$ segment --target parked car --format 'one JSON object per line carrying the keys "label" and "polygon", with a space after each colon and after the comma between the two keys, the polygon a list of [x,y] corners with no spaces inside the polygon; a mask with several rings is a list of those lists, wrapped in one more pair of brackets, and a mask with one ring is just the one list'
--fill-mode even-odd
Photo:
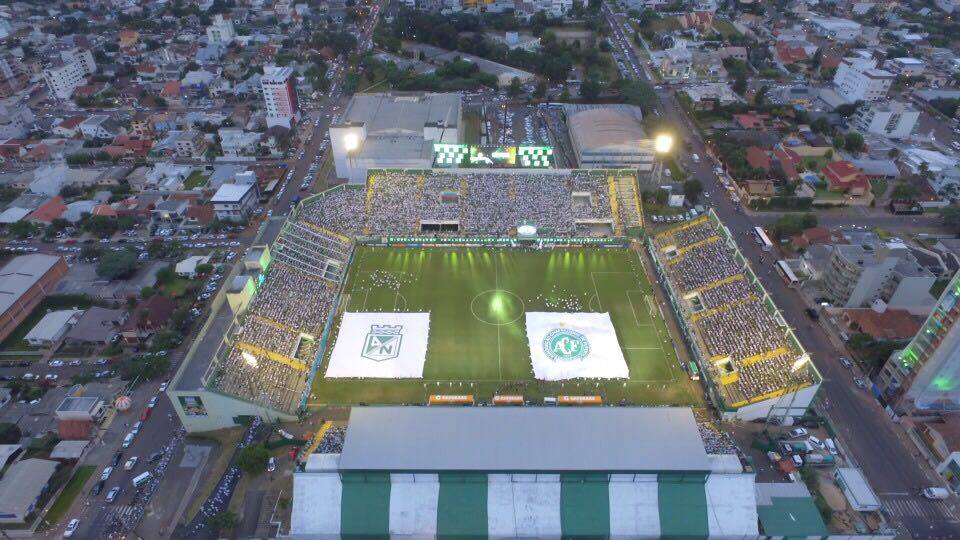
{"label": "parked car", "polygon": [[274,457],[270,457],[268,461],[267,468],[267,472],[271,472],[275,471],[276,467],[276,462]]}
{"label": "parked car", "polygon": [[789,434],[791,438],[797,438],[804,437],[808,435],[808,431],[804,428],[800,427],[801,428],[797,428],[790,430]]}
{"label": "parked car", "polygon": [[50,367],[60,367],[64,366],[64,362],[61,360],[52,360],[48,363]]}
{"label": "parked car", "polygon": [[74,359],[76,360],[71,360],[69,363],[70,366],[80,366],[82,365],[82,361],[79,359]]}
{"label": "parked car", "polygon": [[839,356],[839,361],[843,367],[847,369],[851,369],[852,368],[852,364],[850,360],[846,357],[845,356],[841,356],[840,358]]}

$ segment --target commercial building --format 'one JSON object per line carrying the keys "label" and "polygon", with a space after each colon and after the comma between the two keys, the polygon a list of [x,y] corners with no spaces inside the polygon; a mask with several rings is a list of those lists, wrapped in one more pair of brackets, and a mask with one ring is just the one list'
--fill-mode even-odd
{"label": "commercial building", "polygon": [[573,106],[565,106],[570,140],[580,168],[589,169],[607,169],[628,168],[637,169],[643,172],[653,171],[655,156],[653,139],[647,136],[641,127],[642,114],[639,107],[627,105],[589,106]]}
{"label": "commercial building", "polygon": [[232,20],[224,18],[222,14],[216,14],[211,23],[206,30],[207,39],[209,44],[230,44],[237,36]]}
{"label": "commercial building", "polygon": [[106,412],[106,403],[100,397],[94,396],[67,396],[63,400],[57,407],[55,411],[55,415],[58,420],[78,420],[98,422],[103,418]]}
{"label": "commercial building", "polygon": [[50,312],[45,315],[26,335],[24,338],[29,345],[36,347],[48,347],[61,339],[82,314],[83,310],[68,309]]}
{"label": "commercial building", "polygon": [[79,124],[80,131],[85,139],[112,139],[126,131],[114,120],[110,116],[97,114],[89,117]]}
{"label": "commercial building", "polygon": [[197,158],[203,155],[206,149],[207,145],[203,135],[199,130],[190,130],[180,132],[175,139],[175,150],[177,156],[187,158]]}
{"label": "commercial building", "polygon": [[922,76],[925,70],[925,63],[920,59],[909,57],[902,57],[887,60],[884,65],[885,68],[894,73],[907,76]]}
{"label": "commercial building", "polygon": [[0,269],[0,341],[6,338],[17,326],[23,322],[48,294],[54,290],[57,283],[67,272],[68,266],[62,257],[42,254],[32,254],[16,257]]}
{"label": "commercial building", "polygon": [[862,26],[858,23],[854,21],[846,19],[831,17],[810,17],[810,23],[815,33],[822,37],[842,42],[848,42],[856,39],[862,34]]}
{"label": "commercial building", "polygon": [[84,83],[87,77],[96,72],[96,64],[92,54],[89,50],[75,49],[61,50],[60,57],[49,66],[43,70],[43,76],[52,94],[61,99],[67,99],[71,97],[75,88]]}
{"label": "commercial building", "polygon": [[960,315],[960,272],[953,277],[939,298],[921,328],[905,348],[892,354],[877,376],[876,383],[890,406],[899,413],[908,413],[915,410],[928,411],[960,411],[960,353],[960,329],[956,323]]}
{"label": "commercial building", "polygon": [[294,73],[292,67],[271,67],[267,66],[261,80],[261,85],[266,108],[267,127],[282,126],[290,129],[299,117],[299,104],[295,86]]}
{"label": "commercial building", "polygon": [[932,272],[918,263],[916,258],[904,243],[881,241],[874,233],[857,233],[843,232],[850,244],[834,244],[828,265],[823,272],[822,282],[824,294],[836,306],[852,308],[868,307],[878,300],[890,308],[904,309],[914,314],[921,315],[928,313],[936,300],[928,293],[937,278]]}
{"label": "commercial building", "polygon": [[15,58],[8,52],[0,53],[0,99],[9,97],[15,93],[25,88],[29,80],[29,73],[21,62]]}
{"label": "commercial building", "polygon": [[882,136],[894,139],[904,139],[910,136],[917,124],[921,112],[908,103],[896,101],[885,101],[872,104],[859,109],[854,119],[855,126],[863,132]]}
{"label": "commercial building", "polygon": [[462,124],[461,95],[452,93],[448,94],[396,92],[392,93],[355,95],[345,109],[340,123],[331,125],[329,131],[337,176],[359,185],[366,181],[368,169],[413,168],[430,169],[433,161],[433,144],[438,143],[461,143],[460,128]]}
{"label": "commercial building", "polygon": [[118,338],[120,325],[124,323],[128,315],[126,311],[93,306],[84,311],[76,323],[68,331],[64,337],[64,342],[69,346],[103,347]]}
{"label": "commercial building", "polygon": [[257,184],[225,184],[220,187],[211,199],[216,217],[222,221],[242,221],[248,218],[255,208],[258,200],[258,193]]}
{"label": "commercial building", "polygon": [[617,537],[627,538],[691,536],[757,537],[759,533],[754,474],[745,474],[736,456],[708,455],[691,410],[686,408],[418,407],[361,407],[352,409],[342,453],[310,455],[304,470],[294,475],[290,538],[373,536],[506,538]]}
{"label": "commercial building", "polygon": [[0,481],[0,523],[7,524],[20,524],[25,523],[27,519],[36,508],[36,504],[46,489],[51,477],[59,466],[59,462],[41,459],[31,458],[16,462],[7,469]]}
{"label": "commercial building", "polygon": [[894,73],[878,68],[876,60],[869,58],[861,58],[849,57],[843,59],[838,67],[833,79],[838,95],[850,103],[857,101],[877,101],[885,98],[890,87],[895,77]]}

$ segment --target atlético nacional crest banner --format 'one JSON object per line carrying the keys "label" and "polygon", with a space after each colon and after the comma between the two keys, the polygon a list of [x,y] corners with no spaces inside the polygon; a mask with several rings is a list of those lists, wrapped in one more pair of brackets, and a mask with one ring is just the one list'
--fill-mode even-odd
{"label": "atl\u00e9tico nacional crest banner", "polygon": [[430,313],[344,313],[325,376],[331,378],[422,378],[427,349],[430,319]]}
{"label": "atl\u00e9tico nacional crest banner", "polygon": [[608,313],[580,313],[526,312],[526,327],[533,370],[536,379],[550,381],[580,378],[625,378],[629,377],[628,368]]}

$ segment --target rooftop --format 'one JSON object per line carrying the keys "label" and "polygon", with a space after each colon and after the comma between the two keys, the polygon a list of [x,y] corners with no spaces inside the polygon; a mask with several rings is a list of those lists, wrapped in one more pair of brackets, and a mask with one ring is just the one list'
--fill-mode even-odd
{"label": "rooftop", "polygon": [[240,202],[247,193],[256,187],[254,184],[223,184],[211,198],[211,203],[233,203]]}
{"label": "rooftop", "polygon": [[[710,466],[692,411],[687,408],[488,408],[363,407],[352,409],[340,464],[341,470],[426,471],[626,471],[708,471]],[[572,437],[571,426],[576,426],[577,433]]]}
{"label": "rooftop", "polygon": [[16,302],[48,272],[58,263],[62,261],[62,257],[40,254],[18,256],[6,264],[0,271],[0,313],[4,313]]}
{"label": "rooftop", "polygon": [[364,123],[367,138],[383,134],[413,134],[422,135],[425,126],[429,124],[457,128],[460,117],[461,95],[452,93],[420,93],[397,92],[374,94],[357,94],[350,101],[342,117],[342,123]]}

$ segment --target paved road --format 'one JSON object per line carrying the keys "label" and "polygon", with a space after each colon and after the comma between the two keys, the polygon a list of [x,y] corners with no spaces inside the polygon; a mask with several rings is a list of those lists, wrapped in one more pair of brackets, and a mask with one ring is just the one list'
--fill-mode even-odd
{"label": "paved road", "polygon": [[[749,236],[753,227],[776,219],[775,215],[747,215],[729,199],[713,171],[716,164],[708,157],[705,145],[671,93],[658,90],[661,114],[673,122],[692,145],[690,152],[705,156],[699,163],[685,162],[690,174],[702,182],[719,217],[732,232],[742,251],[751,261],[759,277],[808,351],[825,379],[819,395],[827,406],[826,412],[839,432],[841,444],[854,457],[873,487],[888,506],[887,515],[893,523],[901,526],[915,538],[954,537],[960,534],[955,498],[945,503],[928,501],[918,496],[918,489],[931,485],[940,485],[927,466],[919,466],[914,447],[888,417],[868,392],[857,388],[852,382],[852,374],[837,362],[840,344],[834,343],[822,328],[811,324],[804,312],[806,305],[799,293],[786,287],[772,267],[769,254],[760,262],[764,254]],[[856,217],[856,223],[873,227],[908,228],[932,228],[936,223],[930,219],[911,220],[874,215]],[[614,36],[624,40],[628,34],[604,4],[604,10],[608,23],[614,26]],[[649,82],[648,75],[630,47],[625,47],[627,55],[637,63],[628,71]],[[826,212],[820,221],[828,227],[852,223],[849,216],[835,217]]]}

